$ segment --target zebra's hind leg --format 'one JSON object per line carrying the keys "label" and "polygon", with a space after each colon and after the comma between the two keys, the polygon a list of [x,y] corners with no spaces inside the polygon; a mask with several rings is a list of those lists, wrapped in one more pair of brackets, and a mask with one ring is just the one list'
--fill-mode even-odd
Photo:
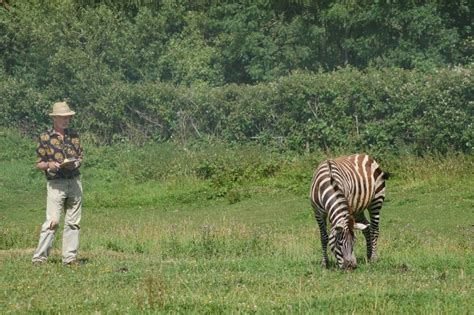
{"label": "zebra's hind leg", "polygon": [[328,236],[327,232],[326,219],[326,215],[319,212],[319,210],[315,210],[315,217],[317,221],[320,230],[320,234],[322,250],[322,261],[321,263],[324,268],[328,268],[329,266],[329,262],[327,254]]}
{"label": "zebra's hind leg", "polygon": [[371,262],[372,254],[372,241],[370,225],[369,221],[368,221],[363,213],[362,213],[356,218],[356,222],[361,223],[368,226],[366,228],[362,230],[362,232],[366,240],[367,255],[367,259]]}

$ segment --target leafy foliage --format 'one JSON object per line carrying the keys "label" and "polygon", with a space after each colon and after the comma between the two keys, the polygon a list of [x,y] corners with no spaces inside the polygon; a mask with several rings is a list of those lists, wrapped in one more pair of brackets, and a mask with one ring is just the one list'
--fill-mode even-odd
{"label": "leafy foliage", "polygon": [[37,1],[10,1],[11,10],[0,10],[0,52],[2,56],[0,71],[0,126],[20,125],[26,134],[33,135],[49,124],[47,114],[53,101],[67,98],[78,112],[76,127],[98,143],[163,141],[174,140],[184,143],[192,139],[206,141],[221,140],[240,143],[252,141],[298,151],[343,148],[380,152],[399,150],[408,146],[416,152],[459,150],[472,153],[473,142],[472,65],[471,2],[459,0],[447,4],[433,1],[405,2],[378,1],[373,3],[358,1],[258,1],[251,3],[228,2],[82,1]]}
{"label": "leafy foliage", "polygon": [[185,83],[202,81],[215,85],[230,83],[253,83],[272,80],[298,69],[315,70],[321,69],[334,70],[347,64],[360,69],[370,65],[409,68],[453,65],[472,62],[472,4],[466,0],[451,1],[447,4],[435,1],[407,2],[377,1],[373,3],[358,1],[314,1],[295,3],[256,1],[252,3],[225,2],[85,1],[32,1],[11,1],[11,11],[0,10],[0,26],[4,33],[0,38],[0,48],[3,56],[3,67],[9,75],[29,77],[44,87],[53,80],[69,79],[65,83],[83,76],[81,72],[93,70],[103,79],[109,74],[114,78],[127,81],[158,80]]}

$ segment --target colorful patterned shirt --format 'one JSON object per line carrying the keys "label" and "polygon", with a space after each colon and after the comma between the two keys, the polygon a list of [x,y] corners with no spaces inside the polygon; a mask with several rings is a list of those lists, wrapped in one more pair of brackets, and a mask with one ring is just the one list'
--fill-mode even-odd
{"label": "colorful patterned shirt", "polygon": [[[65,130],[64,138],[61,137],[60,134],[53,129],[50,129],[45,132],[41,133],[36,150],[37,156],[37,163],[42,162],[57,162],[62,163],[66,158],[70,159],[75,158],[82,162],[83,152],[78,133],[70,129]],[[49,170],[45,170],[45,175],[48,180],[53,179],[68,178],[72,178],[80,175],[78,167],[71,170],[65,169],[60,169],[56,172]]]}

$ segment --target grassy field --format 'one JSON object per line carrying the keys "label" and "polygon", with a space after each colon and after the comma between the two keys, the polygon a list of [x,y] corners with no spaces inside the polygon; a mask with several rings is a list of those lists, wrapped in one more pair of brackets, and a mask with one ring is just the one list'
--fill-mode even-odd
{"label": "grassy field", "polygon": [[[90,148],[83,172],[84,199],[80,257],[86,264],[77,268],[62,267],[60,258],[61,232],[57,236],[54,250],[48,263],[40,267],[31,266],[31,258],[44,217],[45,195],[45,179],[33,167],[32,143],[27,140],[15,141],[19,148],[10,153],[4,153],[11,140],[0,136],[0,262],[0,313],[259,313],[454,314],[473,314],[473,307],[474,160],[472,156],[409,158],[387,160],[386,165],[397,174],[388,184],[388,197],[381,214],[381,235],[379,245],[379,261],[373,264],[366,263],[363,235],[359,234],[356,250],[359,267],[350,272],[321,268],[319,234],[306,196],[311,178],[313,159],[302,158],[265,160],[265,154],[255,153],[263,162],[266,176],[258,178],[254,175],[231,177],[232,184],[222,191],[223,178],[197,176],[203,169],[203,162],[218,158],[212,153],[193,153],[198,166],[182,167],[184,174],[174,171],[152,178],[159,169],[178,169],[178,163],[189,163],[186,155],[173,156],[171,148],[158,146],[141,153],[143,161],[149,154],[158,156],[159,165],[147,168],[158,170],[138,177],[132,175],[144,171],[134,166],[131,158],[125,165],[100,164],[98,160],[114,161],[114,154],[102,148]],[[127,152],[118,149],[118,157],[126,157]],[[167,152],[168,158],[159,159],[159,152]]]}

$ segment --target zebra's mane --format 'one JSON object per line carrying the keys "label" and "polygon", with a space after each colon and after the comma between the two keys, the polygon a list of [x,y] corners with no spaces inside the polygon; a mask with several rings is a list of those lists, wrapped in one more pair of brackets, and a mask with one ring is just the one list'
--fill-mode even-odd
{"label": "zebra's mane", "polygon": [[351,211],[351,207],[349,207],[349,214],[348,227],[350,231],[353,231],[354,229],[355,221],[352,215]]}

